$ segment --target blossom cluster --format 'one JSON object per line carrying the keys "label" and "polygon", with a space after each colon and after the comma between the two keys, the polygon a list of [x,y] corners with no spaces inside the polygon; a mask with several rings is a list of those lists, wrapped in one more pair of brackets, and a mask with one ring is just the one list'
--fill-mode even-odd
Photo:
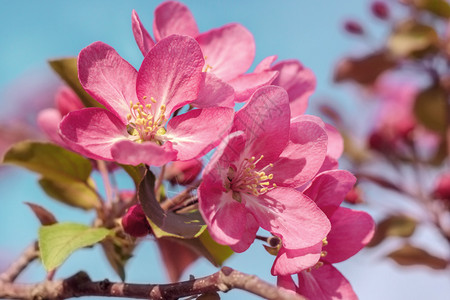
{"label": "blossom cluster", "polygon": [[[236,252],[245,252],[255,240],[260,228],[270,233],[272,243],[266,248],[275,258],[271,273],[278,277],[278,284],[312,299],[356,299],[349,283],[333,265],[354,255],[370,241],[374,228],[373,220],[367,213],[340,206],[355,182],[355,177],[347,171],[338,169],[338,160],[343,150],[343,140],[337,130],[317,117],[305,114],[309,98],[316,86],[314,74],[297,60],[286,60],[275,63],[277,56],[267,57],[250,73],[255,55],[255,44],[252,34],[240,24],[230,24],[201,33],[189,9],[181,3],[168,0],[155,9],[152,38],[136,12],[132,11],[132,30],[138,46],[144,57],[138,71],[110,46],[98,41],[83,49],[78,56],[78,74],[81,85],[102,107],[83,108],[82,103],[69,88],[57,95],[59,110],[51,109],[40,113],[39,124],[53,142],[91,159],[108,161],[124,165],[162,167],[169,163],[172,182],[191,183],[202,169],[200,159],[214,149],[214,154],[203,170],[201,182],[197,190],[198,208],[212,238]],[[141,236],[151,232],[141,208],[136,205],[123,218],[123,227]],[[238,110],[233,109],[238,101],[246,104]],[[298,284],[291,277],[298,276]]]}

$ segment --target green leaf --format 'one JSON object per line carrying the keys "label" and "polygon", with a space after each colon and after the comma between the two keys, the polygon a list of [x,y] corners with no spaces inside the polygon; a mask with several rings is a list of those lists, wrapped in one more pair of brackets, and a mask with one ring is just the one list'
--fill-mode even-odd
{"label": "green leaf", "polygon": [[60,181],[60,180],[85,182],[89,177],[92,170],[92,166],[89,160],[77,154],[56,145],[49,143],[44,143],[28,141],[24,141],[14,145],[5,155],[4,159],[4,163],[14,164],[38,173],[49,179]]}
{"label": "green leaf", "polygon": [[135,246],[134,242],[131,238],[120,237],[116,235],[115,237],[109,236],[104,239],[101,243],[103,249],[106,257],[111,266],[121,279],[123,281],[125,281],[125,266],[127,262],[132,256]]}
{"label": "green leaf", "polygon": [[389,254],[388,257],[392,259],[397,263],[404,266],[417,265],[424,265],[433,269],[440,270],[446,269],[448,264],[447,260],[432,255],[426,251],[422,249],[406,244],[401,248]]}
{"label": "green leaf", "polygon": [[436,51],[439,43],[439,38],[433,27],[419,23],[414,20],[407,20],[396,27],[389,38],[387,46],[391,52],[396,56],[418,58],[422,57],[430,52]]}
{"label": "green leaf", "polygon": [[197,237],[207,228],[199,212],[195,211],[182,214],[177,214],[170,211],[164,211],[156,199],[154,191],[155,176],[149,171],[147,171],[145,176],[139,186],[138,195],[138,199],[142,206],[143,210],[146,215],[154,234],[157,238],[170,236],[189,239]]}
{"label": "green leaf", "polygon": [[66,204],[85,209],[92,209],[100,205],[93,183],[89,177],[92,170],[91,162],[87,159],[77,154],[53,144],[27,141],[23,141],[13,146],[6,154],[4,158],[4,163],[14,164],[26,168],[31,171],[41,174],[40,184],[46,193],[50,196]]}
{"label": "green leaf", "polygon": [[39,183],[47,195],[68,205],[80,208],[87,210],[98,207],[100,205],[98,196],[95,191],[94,187],[89,185],[89,183],[72,181],[56,180],[44,178],[39,179]]}
{"label": "green leaf", "polygon": [[389,236],[408,237],[412,236],[415,230],[416,226],[416,220],[410,217],[403,215],[399,215],[395,216],[391,216],[383,220],[377,224],[376,230],[374,236],[368,246],[368,247],[372,247],[376,246]]}
{"label": "green leaf", "polygon": [[92,228],[82,224],[74,223],[59,223],[54,225],[44,226],[39,229],[39,247],[43,264],[46,270],[49,271],[53,270],[59,266],[76,250],[85,247],[90,246],[103,240],[110,232],[110,230],[103,228]]}
{"label": "green leaf", "polygon": [[417,96],[414,107],[414,113],[418,121],[427,128],[431,130],[442,134],[446,131],[447,121],[447,96],[445,90],[438,86],[433,86],[420,92]]}
{"label": "green leaf", "polygon": [[414,4],[416,7],[427,11],[439,17],[446,18],[446,19],[450,18],[450,4],[444,0],[413,0]]}
{"label": "green leaf", "polygon": [[70,57],[66,58],[51,60],[48,61],[53,70],[69,85],[78,96],[83,103],[87,107],[99,107],[104,108],[104,106],[99,103],[90,96],[83,88],[80,83],[78,78],[77,63],[77,57]]}

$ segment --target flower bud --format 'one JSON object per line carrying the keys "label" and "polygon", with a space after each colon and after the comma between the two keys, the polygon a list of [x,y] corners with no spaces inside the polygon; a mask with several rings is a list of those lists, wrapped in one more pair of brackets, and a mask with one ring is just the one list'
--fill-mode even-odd
{"label": "flower bud", "polygon": [[202,169],[202,162],[197,159],[192,159],[185,161],[176,161],[171,164],[166,168],[165,179],[170,181],[172,185],[173,184],[187,185],[193,182],[198,176]]}
{"label": "flower bud", "polygon": [[126,213],[122,218],[122,226],[125,232],[132,236],[137,237],[142,237],[147,235],[151,233],[151,228],[148,222],[140,204],[136,204],[129,208],[129,209]]}
{"label": "flower bud", "polygon": [[446,173],[441,176],[438,180],[436,184],[433,192],[432,195],[434,198],[442,200],[446,202],[450,203],[450,173]]}
{"label": "flower bud", "polygon": [[345,197],[344,201],[351,204],[359,204],[364,202],[361,196],[361,191],[359,188],[355,187],[353,187],[347,194]]}
{"label": "flower bud", "polygon": [[358,35],[362,35],[364,34],[364,30],[360,23],[356,21],[352,20],[348,20],[344,22],[344,28],[348,33]]}
{"label": "flower bud", "polygon": [[390,14],[389,8],[388,7],[386,3],[382,1],[374,1],[371,5],[371,10],[373,15],[378,18],[384,20],[388,19]]}
{"label": "flower bud", "polygon": [[84,106],[80,99],[79,98],[73,90],[68,87],[64,86],[62,86],[58,91],[55,97],[56,106],[59,111],[61,114],[61,116],[64,116],[70,112],[82,109]]}

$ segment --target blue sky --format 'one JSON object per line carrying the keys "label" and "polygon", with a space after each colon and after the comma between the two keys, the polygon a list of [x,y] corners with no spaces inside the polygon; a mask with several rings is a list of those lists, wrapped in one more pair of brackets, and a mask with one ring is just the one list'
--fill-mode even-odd
{"label": "blue sky", "polygon": [[[153,19],[153,10],[162,1],[28,1],[11,1],[1,1],[0,23],[0,99],[3,109],[17,108],[18,99],[26,96],[32,101],[37,96],[37,86],[44,85],[54,78],[46,63],[49,58],[69,56],[76,56],[81,49],[93,42],[100,40],[111,45],[126,59],[137,67],[143,58],[135,44],[131,29],[131,10],[136,9],[142,21],[150,31]],[[364,44],[355,45],[354,41],[342,32],[340,25],[345,18],[352,17],[362,20],[374,26],[376,35],[383,31],[368,14],[368,1],[355,0],[337,1],[315,1],[297,0],[283,1],[263,0],[231,1],[208,0],[182,1],[188,5],[196,18],[201,32],[232,22],[241,23],[253,33],[256,41],[256,63],[268,55],[278,54],[279,59],[296,58],[314,71],[318,79],[316,97],[330,96],[343,101],[351,96],[340,91],[331,83],[332,67],[345,53],[357,53],[365,48]],[[361,299],[424,299],[435,293],[432,299],[446,299],[450,292],[447,275],[441,272],[432,272],[420,267],[398,269],[393,262],[384,259],[381,251],[367,251],[340,265],[340,269],[350,280]],[[0,228],[0,253],[9,258],[14,257],[36,237],[39,225],[22,201],[37,202],[53,211],[61,221],[73,221],[89,223],[92,217],[49,200],[38,187],[36,176],[15,168],[8,176],[0,176],[0,217],[2,221]],[[166,280],[154,245],[149,238],[138,250],[128,266],[128,281],[133,282],[162,282]],[[62,277],[70,275],[81,269],[87,270],[95,280],[107,277],[117,281],[98,248],[79,250],[62,266],[57,275]],[[256,274],[273,283],[275,278],[269,275],[272,259],[257,242],[248,252],[233,256],[226,264],[244,272]],[[201,277],[217,270],[204,260],[187,270],[184,279],[190,274]],[[40,280],[45,276],[39,263],[34,263],[30,271],[25,274],[23,280]],[[222,299],[251,299],[247,294],[231,291]],[[427,231],[421,233],[427,243],[440,243],[429,239]],[[127,180],[123,187],[130,187],[131,183]]]}

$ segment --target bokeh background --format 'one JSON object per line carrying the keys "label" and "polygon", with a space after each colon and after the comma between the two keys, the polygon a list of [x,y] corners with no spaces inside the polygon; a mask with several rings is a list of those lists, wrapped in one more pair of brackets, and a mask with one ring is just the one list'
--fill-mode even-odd
{"label": "bokeh background", "polygon": [[[151,31],[154,9],[161,1],[16,1],[1,0],[0,19],[0,131],[10,133],[11,140],[23,133],[15,129],[21,121],[34,127],[34,118],[38,110],[53,102],[53,95],[60,82],[45,62],[51,58],[74,56],[84,47],[95,41],[102,41],[114,47],[120,54],[137,68],[143,58],[135,43],[131,29],[131,11],[135,8],[146,27]],[[329,1],[286,1],[252,0],[242,1],[192,0],[182,2],[188,5],[195,17],[201,32],[232,22],[241,23],[253,33],[257,46],[255,64],[265,57],[276,54],[280,59],[295,58],[314,71],[317,77],[317,90],[310,102],[312,113],[316,104],[331,101],[351,118],[353,114],[365,114],[369,108],[351,106],[349,99],[356,96],[349,90],[332,84],[333,67],[342,56],[349,53],[358,54],[371,47],[371,41],[355,43],[342,29],[342,22],[349,18],[359,19],[371,25],[372,37],[382,36],[384,28],[368,14],[369,1],[363,0]],[[386,249],[395,244],[395,240],[383,247],[363,251],[348,261],[337,266],[348,279],[361,299],[450,299],[449,271],[432,271],[424,267],[399,267],[385,257]],[[74,221],[89,224],[93,216],[52,201],[40,189],[35,175],[18,168],[9,167],[0,169],[0,271],[37,237],[38,222],[24,202],[32,202],[42,205],[54,213],[60,221]],[[154,242],[148,237],[139,247],[127,267],[127,281],[139,283],[164,283],[167,278]],[[80,270],[86,270],[93,279],[119,280],[105,259],[99,247],[79,250],[71,256],[57,272],[56,277],[66,277]],[[244,272],[255,274],[272,283],[276,280],[269,272],[274,258],[268,254],[259,243],[255,243],[246,253],[232,256],[225,264]],[[440,255],[449,256],[448,251],[434,233],[425,228],[418,233],[420,243],[425,249],[429,246]],[[197,262],[185,272],[183,279],[188,279],[190,274],[199,277],[213,273],[217,270],[205,260]],[[19,279],[28,282],[42,280],[45,276],[42,266],[35,261]],[[254,299],[250,294],[232,290],[222,299]],[[374,187],[366,192],[369,197],[385,197]],[[124,188],[131,188],[133,183],[125,177],[119,175]],[[354,124],[363,128],[365,124]],[[371,211],[370,207],[359,207]],[[7,143],[6,137],[0,143]]]}

